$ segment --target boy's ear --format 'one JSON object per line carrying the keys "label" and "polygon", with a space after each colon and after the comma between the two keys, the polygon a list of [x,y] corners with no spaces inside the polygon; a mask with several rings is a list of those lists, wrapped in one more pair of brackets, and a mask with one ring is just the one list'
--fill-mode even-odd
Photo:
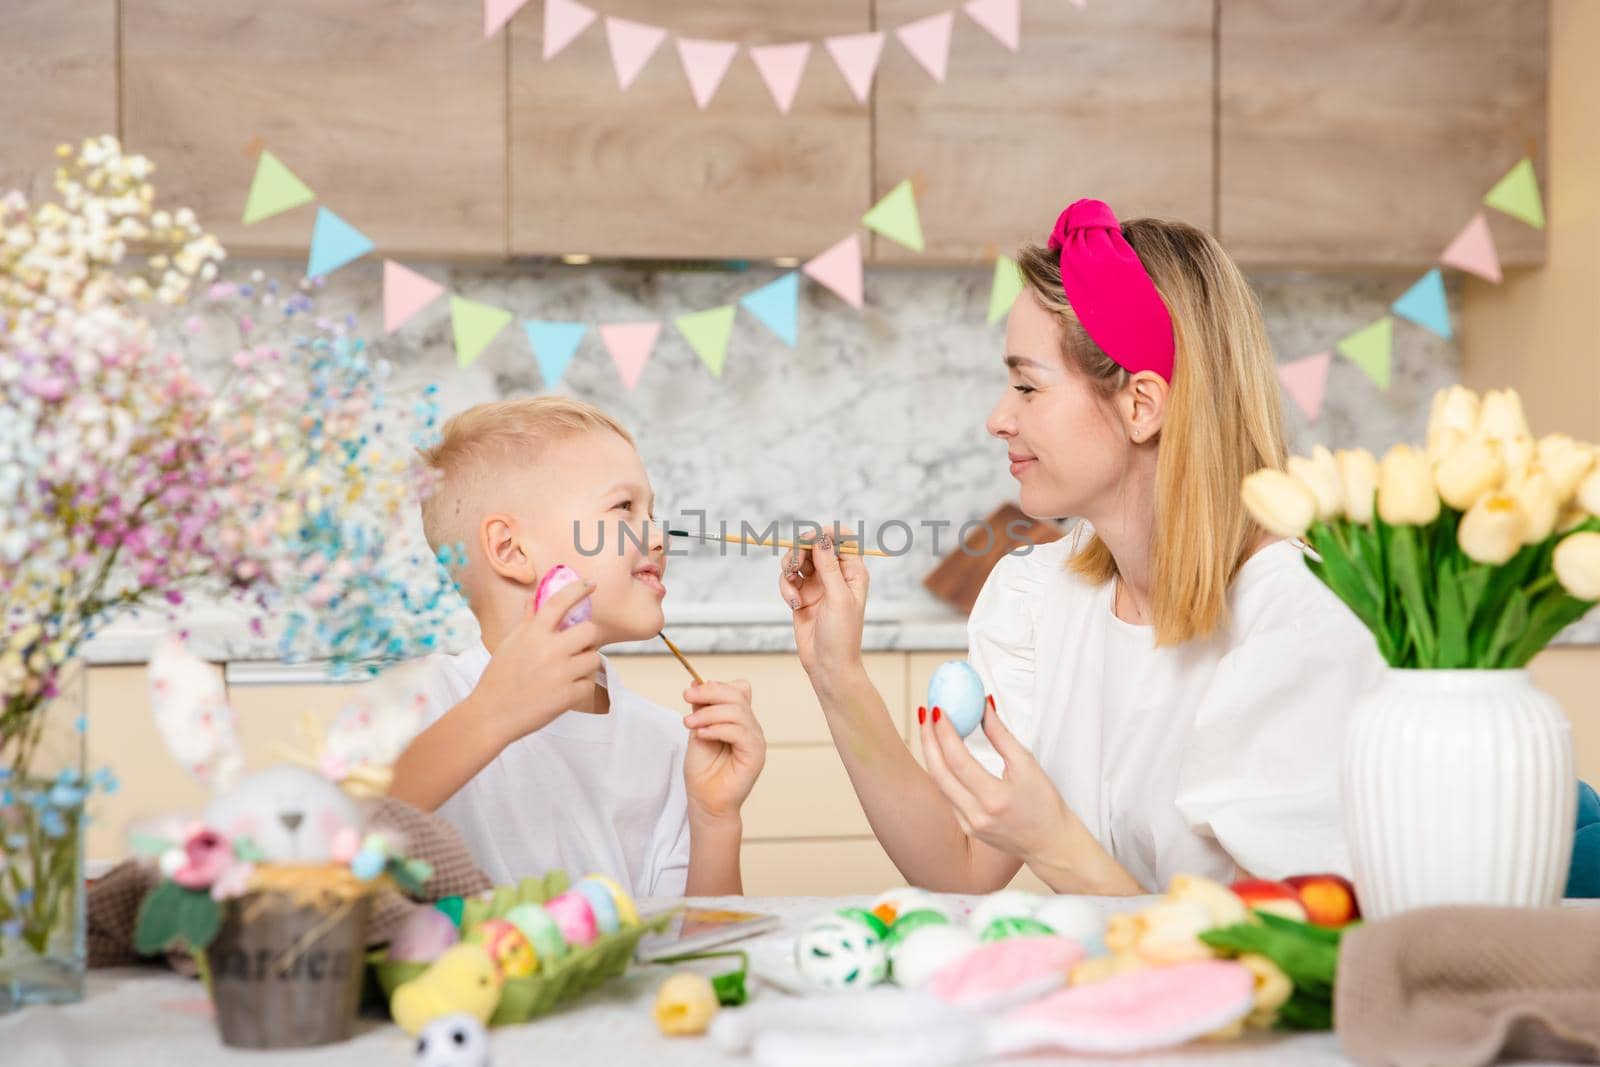
{"label": "boy's ear", "polygon": [[537,579],[537,568],[524,548],[513,518],[502,514],[491,514],[485,517],[480,527],[481,547],[489,567],[498,576],[525,585],[531,584]]}

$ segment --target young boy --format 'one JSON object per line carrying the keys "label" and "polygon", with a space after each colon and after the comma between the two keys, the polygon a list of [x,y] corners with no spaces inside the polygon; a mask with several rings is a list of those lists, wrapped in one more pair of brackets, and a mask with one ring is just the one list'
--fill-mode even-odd
{"label": "young boy", "polygon": [[[765,743],[745,682],[692,684],[683,695],[694,710],[685,717],[628,692],[597,648],[613,642],[654,638],[663,625],[665,531],[652,521],[653,492],[632,438],[622,426],[595,407],[564,398],[546,397],[478,405],[448,420],[427,459],[438,474],[438,485],[422,506],[425,531],[431,545],[465,544],[467,562],[457,577],[483,632],[481,642],[459,655],[432,657],[428,691],[431,722],[398,759],[390,795],[443,815],[461,831],[478,862],[498,885],[561,867],[576,878],[593,871],[611,876],[634,895],[663,897],[740,894],[741,807],[764,763]],[[531,599],[541,576],[563,562],[585,578],[550,597],[535,614]],[[559,621],[586,596],[592,600],[592,619],[561,631]]]}

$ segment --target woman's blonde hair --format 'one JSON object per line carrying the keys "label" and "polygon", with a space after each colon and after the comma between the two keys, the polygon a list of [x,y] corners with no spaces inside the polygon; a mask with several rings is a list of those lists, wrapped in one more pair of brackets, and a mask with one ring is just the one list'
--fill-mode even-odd
{"label": "woman's blonde hair", "polygon": [[[1227,587],[1264,533],[1242,506],[1240,487],[1245,476],[1263,467],[1281,467],[1286,459],[1282,414],[1274,363],[1256,298],[1234,262],[1211,235],[1183,222],[1138,218],[1120,226],[1167,305],[1173,324],[1176,354],[1166,416],[1159,440],[1152,578],[1153,619],[1157,645],[1171,645],[1212,634],[1226,619]],[[1090,339],[1064,296],[1058,253],[1036,244],[1019,252],[1021,274],[1038,303],[1058,319],[1064,359],[1109,399],[1132,378]],[[1107,546],[1096,536],[1068,562],[1071,570],[1100,585],[1117,576],[1116,564]]]}

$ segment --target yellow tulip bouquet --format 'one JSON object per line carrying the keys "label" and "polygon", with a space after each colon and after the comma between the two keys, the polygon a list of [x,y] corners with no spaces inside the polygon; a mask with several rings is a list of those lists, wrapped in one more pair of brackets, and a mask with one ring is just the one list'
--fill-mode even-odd
{"label": "yellow tulip bouquet", "polygon": [[1391,667],[1430,669],[1501,669],[1522,667],[1565,627],[1582,617],[1600,598],[1600,447],[1559,434],[1533,439],[1515,390],[1490,391],[1483,396],[1456,385],[1435,395],[1425,450],[1397,444],[1380,461],[1364,450],[1330,452],[1319,445],[1310,457],[1291,457],[1286,470],[1262,469],[1245,478],[1242,497],[1252,517],[1272,534],[1308,542],[1310,568],[1366,624]]}

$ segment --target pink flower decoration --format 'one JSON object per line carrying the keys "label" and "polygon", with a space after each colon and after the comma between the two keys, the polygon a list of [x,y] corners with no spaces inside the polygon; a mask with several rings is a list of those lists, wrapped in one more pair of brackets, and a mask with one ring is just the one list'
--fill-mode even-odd
{"label": "pink flower decoration", "polygon": [[208,828],[202,828],[187,836],[183,846],[186,863],[171,875],[176,884],[188,889],[204,889],[212,886],[234,861],[231,843],[221,834]]}

